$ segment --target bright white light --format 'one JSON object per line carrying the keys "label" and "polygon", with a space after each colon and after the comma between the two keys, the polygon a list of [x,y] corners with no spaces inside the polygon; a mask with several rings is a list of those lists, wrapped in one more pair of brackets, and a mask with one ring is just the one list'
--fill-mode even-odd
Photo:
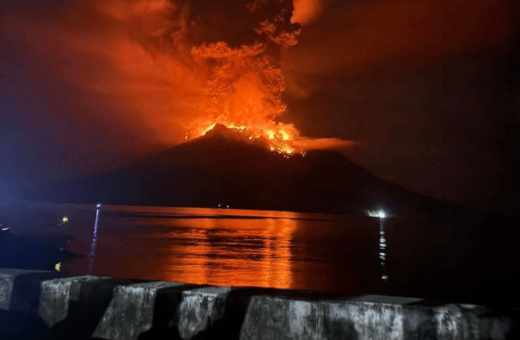
{"label": "bright white light", "polygon": [[2,228],[2,231],[6,231],[10,229],[8,228]]}
{"label": "bright white light", "polygon": [[99,203],[96,205],[97,209],[98,209],[102,207],[102,205],[103,204]]}
{"label": "bright white light", "polygon": [[378,217],[381,218],[385,218],[386,215],[385,214],[383,211],[379,211],[378,213]]}

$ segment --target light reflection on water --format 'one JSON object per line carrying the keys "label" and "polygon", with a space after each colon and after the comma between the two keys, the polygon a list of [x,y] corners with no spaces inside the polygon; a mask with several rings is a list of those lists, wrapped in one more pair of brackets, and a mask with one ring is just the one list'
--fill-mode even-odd
{"label": "light reflection on water", "polygon": [[178,227],[185,228],[180,234],[175,230],[169,234],[172,236],[171,246],[166,252],[170,265],[168,269],[169,280],[177,280],[195,283],[211,283],[221,285],[228,284],[231,277],[242,285],[250,285],[270,287],[292,287],[290,256],[290,241],[297,224],[294,220],[281,219],[277,220],[271,219],[263,220],[263,228],[255,228],[258,222],[242,221],[243,228],[227,229],[236,224],[237,221],[208,219],[198,220],[185,220],[181,223],[169,221],[173,228]]}
{"label": "light reflection on water", "polygon": [[387,266],[387,246],[385,233],[385,229],[384,218],[380,218],[380,224],[379,247],[379,256],[381,267],[381,280],[385,282],[389,280],[389,278]]}
{"label": "light reflection on water", "polygon": [[[74,239],[70,250],[90,255],[86,258],[77,259],[64,264],[64,269],[74,275],[91,274],[140,279],[149,279],[204,284],[240,286],[251,286],[331,291],[367,286],[367,280],[362,279],[363,273],[378,273],[377,262],[370,262],[369,258],[377,259],[377,219],[367,218],[363,216],[341,216],[284,212],[183,208],[127,207],[104,206],[102,216],[99,210],[84,206],[78,208],[71,224],[76,223]],[[87,242],[86,231],[91,230]],[[90,251],[85,253],[85,242]]]}
{"label": "light reflection on water", "polygon": [[89,262],[87,273],[90,276],[93,272],[94,261],[96,256],[97,236],[98,235],[99,223],[100,207],[99,204],[96,208],[96,212],[94,224],[94,228],[91,246],[90,245]]}
{"label": "light reflection on water", "polygon": [[[67,250],[83,255],[63,264],[62,271],[74,275],[92,274],[135,279],[161,280],[236,286],[253,286],[325,291],[350,294],[370,294],[379,293],[452,300],[455,295],[466,301],[509,299],[517,290],[520,274],[516,251],[516,243],[520,236],[520,229],[516,228],[519,218],[512,216],[455,216],[440,214],[421,214],[411,218],[390,218],[380,219],[357,215],[344,216],[244,210],[118,206],[104,206],[99,214],[96,228],[96,207],[91,205],[36,204],[30,203],[26,206],[9,209],[10,215],[5,214],[0,217],[18,233],[29,232],[36,237],[44,237],[45,233],[70,233],[73,239]],[[65,214],[70,222],[56,230],[56,225]]]}

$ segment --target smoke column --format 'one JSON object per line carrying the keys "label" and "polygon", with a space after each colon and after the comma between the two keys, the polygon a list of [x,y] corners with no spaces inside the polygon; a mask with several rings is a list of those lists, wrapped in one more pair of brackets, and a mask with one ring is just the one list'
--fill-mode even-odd
{"label": "smoke column", "polygon": [[[60,110],[46,110],[41,122],[64,121],[64,115],[72,116],[66,128],[79,131],[75,139],[83,139],[86,143],[71,142],[59,140],[56,144],[68,146],[98,143],[100,148],[127,150],[130,142],[133,148],[148,145],[171,145],[200,135],[212,125],[218,123],[231,127],[247,127],[257,135],[272,135],[289,140],[292,148],[308,149],[315,147],[344,146],[350,143],[334,139],[315,140],[302,137],[292,124],[283,124],[278,120],[287,110],[281,96],[286,86],[281,64],[281,50],[295,46],[301,27],[292,20],[294,8],[292,0],[238,0],[216,1],[194,0],[90,0],[60,4],[47,3],[37,10],[12,11],[6,16],[0,15],[0,27],[3,36],[15,45],[32,52],[27,55],[27,72],[33,74],[43,73],[41,84],[52,78],[61,84],[71,84],[66,89],[76,89],[80,98],[70,103],[59,97],[71,98],[59,90],[46,95],[59,103]],[[111,133],[99,132],[106,142],[94,138],[92,130],[100,127]],[[63,150],[67,155],[78,150]],[[59,135],[64,139],[73,137]]]}
{"label": "smoke column", "polygon": [[[184,102],[184,110],[165,114],[181,125],[187,138],[201,136],[210,126],[221,124],[231,128],[236,127],[247,128],[253,135],[290,140],[291,149],[304,149],[351,145],[347,142],[331,139],[311,140],[300,136],[298,130],[291,124],[283,124],[275,120],[285,113],[286,107],[282,100],[282,93],[285,89],[285,82],[280,63],[281,49],[296,45],[301,26],[291,21],[294,9],[292,0],[260,0],[211,2],[198,0],[184,1],[149,0],[121,1],[114,0],[109,2],[97,2],[96,8],[102,13],[122,23],[137,21],[141,29],[132,33],[132,37],[143,49],[157,60],[167,60],[170,68],[181,74],[190,74],[189,81],[199,88],[190,92],[198,95],[190,96],[181,91],[172,92],[171,97]],[[178,78],[170,81],[183,81]]]}

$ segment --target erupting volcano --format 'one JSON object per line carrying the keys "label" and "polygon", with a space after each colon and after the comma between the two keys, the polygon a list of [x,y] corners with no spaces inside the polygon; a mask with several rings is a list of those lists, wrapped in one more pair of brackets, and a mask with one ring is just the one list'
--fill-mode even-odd
{"label": "erupting volcano", "polygon": [[[294,6],[291,0],[278,1],[268,0],[247,0],[233,6],[226,2],[210,5],[192,1],[182,6],[177,2],[162,3],[158,8],[169,17],[169,24],[161,28],[147,43],[157,49],[165,45],[171,46],[163,52],[170,58],[178,59],[194,73],[203,85],[203,94],[199,95],[197,103],[192,105],[193,114],[181,119],[181,124],[186,132],[184,136],[185,141],[201,136],[218,124],[242,133],[245,138],[252,140],[265,140],[269,150],[288,156],[295,153],[301,153],[311,148],[325,148],[351,145],[351,143],[332,138],[314,140],[302,137],[294,125],[280,122],[276,119],[285,113],[286,107],[282,100],[282,93],[285,89],[285,82],[280,63],[281,49],[295,45],[300,31],[300,25],[291,21]],[[182,96],[178,92],[171,96]]]}
{"label": "erupting volcano", "polygon": [[190,124],[190,132],[185,138],[203,135],[217,124],[221,124],[240,133],[250,140],[264,138],[268,140],[270,150],[290,155],[297,150],[294,140],[299,134],[293,125],[276,122],[275,119],[285,111],[285,106],[281,99],[281,94],[285,88],[284,78],[279,63],[280,48],[288,47],[296,44],[300,28],[299,24],[291,22],[293,7],[292,1],[244,1],[241,15],[249,18],[251,25],[247,27],[242,27],[230,37],[225,34],[216,37],[216,41],[205,42],[192,48],[191,53],[198,66],[203,65],[206,79],[205,97],[200,108],[204,115]]}
{"label": "erupting volcano", "polygon": [[[128,1],[111,0],[97,3],[102,13],[122,23],[137,21],[143,29],[135,33],[145,54],[154,55],[150,72],[159,72],[156,67],[164,66],[163,81],[184,85],[164,98],[165,103],[175,98],[183,103],[168,113],[174,122],[184,128],[183,141],[174,147],[147,157],[123,169],[87,178],[53,183],[48,186],[26,190],[26,198],[50,201],[92,203],[182,206],[217,206],[221,204],[237,208],[345,213],[381,205],[394,210],[423,201],[414,194],[377,178],[353,163],[338,151],[321,149],[344,147],[353,143],[332,138],[314,139],[303,137],[294,125],[276,121],[287,109],[281,98],[286,85],[280,64],[281,49],[296,45],[301,25],[291,22],[293,4],[291,0],[256,0],[211,2],[199,1],[136,0]],[[153,107],[146,107],[145,112],[153,112]],[[167,130],[169,125],[162,125],[162,131]]]}
{"label": "erupting volcano", "polygon": [[[240,0],[218,1],[192,0],[90,0],[69,6],[72,13],[76,9],[78,17],[84,17],[85,12],[90,14],[89,19],[76,25],[68,22],[73,15],[67,14],[66,19],[56,15],[61,21],[51,25],[46,35],[60,37],[54,43],[63,47],[64,59],[71,60],[70,65],[83,65],[75,61],[85,55],[93,56],[87,62],[95,64],[89,69],[79,71],[66,63],[59,63],[65,69],[53,72],[69,82],[77,83],[81,92],[99,99],[101,107],[88,108],[92,120],[116,122],[122,130],[135,127],[136,139],[149,146],[172,146],[203,135],[216,124],[240,131],[250,139],[268,139],[267,149],[288,155],[316,148],[343,147],[353,143],[334,139],[312,139],[301,136],[297,127],[286,120],[280,121],[287,109],[282,97],[286,87],[283,70],[281,66],[282,53],[297,44],[301,26],[292,20],[294,8],[293,0]],[[40,31],[29,21],[20,26],[28,30],[27,37],[34,37],[29,31]],[[51,52],[49,64],[54,66],[56,57]],[[29,40],[31,46],[37,43]]]}

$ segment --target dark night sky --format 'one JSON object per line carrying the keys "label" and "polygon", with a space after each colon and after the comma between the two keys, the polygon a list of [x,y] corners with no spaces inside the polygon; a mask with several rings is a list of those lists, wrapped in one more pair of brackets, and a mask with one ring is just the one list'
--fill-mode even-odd
{"label": "dark night sky", "polygon": [[[392,1],[298,0],[296,4],[296,16],[303,24],[299,44],[282,52],[281,61],[287,84],[284,99],[288,106],[287,113],[279,120],[294,124],[307,137],[334,137],[359,142],[358,146],[346,151],[351,158],[375,174],[417,192],[449,201],[474,204],[519,206],[517,173],[520,82],[518,78],[518,26],[514,23],[519,14],[513,12],[513,1],[424,0],[420,1],[396,0]],[[171,61],[151,57],[130,42],[139,39],[140,31],[154,31],[154,18],[143,21],[148,24],[135,31],[129,18],[120,19],[123,25],[115,25],[95,11],[66,1],[7,1],[0,10],[0,190],[114,168],[157,146],[181,141],[183,134],[179,127],[190,113],[177,117],[178,112],[188,112],[186,100],[171,100],[172,93],[184,98],[197,98],[199,80],[180,67],[172,71]]]}
{"label": "dark night sky", "polygon": [[519,192],[513,186],[518,144],[519,103],[518,48],[515,33],[513,6],[506,1],[456,1],[367,1],[351,2],[329,1],[321,16],[302,30],[299,45],[287,51],[285,67],[289,85],[287,96],[289,112],[285,118],[296,123],[308,135],[329,135],[359,141],[360,145],[350,157],[380,176],[422,193],[455,202],[484,202],[511,198],[500,197],[505,192]]}

